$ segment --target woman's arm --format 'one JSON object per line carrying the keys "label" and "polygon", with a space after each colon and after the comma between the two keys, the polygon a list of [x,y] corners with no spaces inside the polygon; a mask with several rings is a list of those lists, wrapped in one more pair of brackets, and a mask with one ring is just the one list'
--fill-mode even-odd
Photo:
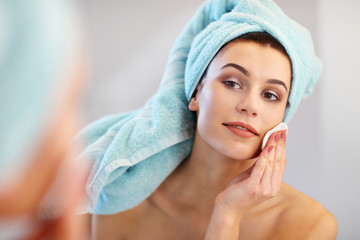
{"label": "woman's arm", "polygon": [[215,206],[214,210],[212,214],[210,222],[206,233],[205,240],[220,239],[228,240],[233,239],[238,239],[239,233],[239,225],[241,220],[241,216],[237,215],[237,216],[231,213],[227,213],[222,209],[216,206]]}
{"label": "woman's arm", "polygon": [[225,240],[238,239],[239,235],[239,226],[241,218],[245,212],[268,199],[272,198],[279,192],[286,163],[286,156],[285,149],[286,135],[285,131],[281,131],[272,134],[268,143],[258,158],[255,164],[245,172],[236,177],[223,192],[216,197],[214,208],[205,238],[206,240],[219,239]]}

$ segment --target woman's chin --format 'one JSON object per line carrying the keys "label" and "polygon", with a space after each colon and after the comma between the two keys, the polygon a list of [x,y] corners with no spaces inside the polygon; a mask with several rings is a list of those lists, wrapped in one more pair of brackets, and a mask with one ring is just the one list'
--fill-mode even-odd
{"label": "woman's chin", "polygon": [[232,155],[235,156],[237,156],[238,157],[234,159],[243,160],[247,160],[255,158],[259,156],[261,152],[261,144],[258,142],[248,141],[250,142],[245,142],[238,144],[236,144],[235,148],[232,150],[234,150]]}
{"label": "woman's chin", "polygon": [[224,152],[224,156],[225,155],[228,157],[238,161],[243,160],[249,160],[255,158],[259,156],[261,152],[261,149],[259,148],[257,149],[244,148],[240,149],[232,149],[228,151]]}

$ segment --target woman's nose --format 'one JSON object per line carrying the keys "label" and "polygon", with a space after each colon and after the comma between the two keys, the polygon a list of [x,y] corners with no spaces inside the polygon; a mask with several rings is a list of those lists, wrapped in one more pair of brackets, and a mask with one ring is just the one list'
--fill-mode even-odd
{"label": "woman's nose", "polygon": [[258,114],[256,100],[254,94],[250,94],[245,95],[243,99],[238,103],[237,107],[237,111],[242,114],[245,114],[251,117],[256,117]]}

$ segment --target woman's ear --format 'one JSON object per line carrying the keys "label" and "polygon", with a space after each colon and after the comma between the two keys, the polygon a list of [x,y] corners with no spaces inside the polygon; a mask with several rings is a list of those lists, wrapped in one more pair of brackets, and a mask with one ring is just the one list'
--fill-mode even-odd
{"label": "woman's ear", "polygon": [[188,110],[194,111],[198,111],[199,109],[198,102],[196,98],[197,97],[193,97],[193,99],[192,97],[188,107],[190,109]]}
{"label": "woman's ear", "polygon": [[198,97],[201,90],[203,86],[203,78],[197,86],[194,93],[193,92],[193,97],[192,97],[188,107],[190,109],[188,110],[195,111],[199,111]]}

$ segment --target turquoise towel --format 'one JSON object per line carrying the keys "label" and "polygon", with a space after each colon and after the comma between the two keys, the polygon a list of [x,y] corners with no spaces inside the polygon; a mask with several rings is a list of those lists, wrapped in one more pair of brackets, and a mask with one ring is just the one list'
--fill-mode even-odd
{"label": "turquoise towel", "polygon": [[288,122],[292,117],[302,99],[310,94],[320,74],[321,68],[321,63],[314,53],[311,37],[308,31],[285,15],[275,3],[269,0],[210,0],[202,5],[176,41],[170,53],[168,63],[158,92],[139,110],[123,114],[105,117],[91,124],[78,134],[76,139],[84,142],[86,148],[81,157],[87,158],[92,162],[93,166],[87,189],[88,197],[84,211],[99,214],[111,214],[129,209],[139,204],[151,194],[161,183],[191,152],[195,127],[196,123],[192,113],[188,109],[189,100],[202,74],[215,54],[224,44],[237,37],[249,32],[267,31],[282,43],[291,59],[293,72],[293,76],[289,102],[284,118],[284,122]]}

